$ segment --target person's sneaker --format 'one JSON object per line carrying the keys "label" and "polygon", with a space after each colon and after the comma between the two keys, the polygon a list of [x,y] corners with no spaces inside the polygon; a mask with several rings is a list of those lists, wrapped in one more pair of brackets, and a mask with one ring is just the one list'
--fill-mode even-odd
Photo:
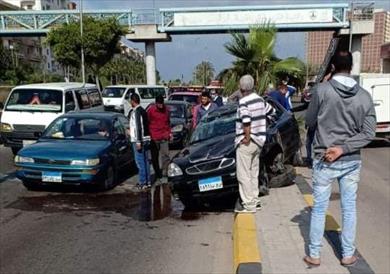
{"label": "person's sneaker", "polygon": [[234,210],[235,213],[256,213],[256,207],[244,207],[241,203],[237,203],[239,204],[236,204],[236,206]]}
{"label": "person's sneaker", "polygon": [[350,266],[354,265],[357,261],[357,257],[355,256],[350,256],[342,258],[341,263],[341,265],[346,266]]}
{"label": "person's sneaker", "polygon": [[304,262],[310,267],[319,267],[321,263],[321,262],[320,258],[314,258],[310,256],[305,256],[303,259]]}

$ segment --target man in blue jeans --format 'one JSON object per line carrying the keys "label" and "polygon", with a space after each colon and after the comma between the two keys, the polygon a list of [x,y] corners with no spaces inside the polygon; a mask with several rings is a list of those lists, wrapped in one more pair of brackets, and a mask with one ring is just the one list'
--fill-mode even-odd
{"label": "man in blue jeans", "polygon": [[375,111],[372,99],[369,93],[360,87],[350,75],[352,67],[352,54],[347,51],[337,51],[332,60],[335,73],[331,80],[319,84],[313,88],[312,98],[306,116],[306,123],[310,130],[315,129],[315,134],[313,147],[314,153],[314,158],[312,175],[314,204],[311,215],[309,253],[303,260],[310,266],[319,266],[321,244],[324,232],[326,211],[328,207],[332,184],[333,180],[338,180],[341,195],[342,227],[341,239],[342,249],[342,257],[341,264],[345,266],[353,265],[357,260],[355,254],[355,240],[357,219],[356,214],[356,199],[361,166],[360,149],[367,145],[375,137],[376,120]]}
{"label": "man in blue jeans", "polygon": [[139,171],[139,183],[136,185],[141,189],[147,189],[151,187],[150,169],[149,158],[149,150],[151,138],[149,132],[148,117],[146,112],[140,105],[140,98],[138,94],[133,93],[130,98],[130,101],[132,108],[130,115],[130,136],[134,154],[135,161]]}

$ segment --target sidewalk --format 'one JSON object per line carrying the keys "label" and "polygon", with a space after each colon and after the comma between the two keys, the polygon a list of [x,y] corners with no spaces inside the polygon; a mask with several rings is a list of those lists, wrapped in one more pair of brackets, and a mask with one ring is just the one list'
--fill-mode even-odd
{"label": "sidewalk", "polygon": [[[324,238],[321,256],[321,266],[317,268],[308,268],[302,260],[306,253],[309,232],[310,214],[310,210],[302,195],[296,184],[283,188],[271,189],[270,195],[262,198],[263,206],[256,214],[257,238],[258,244],[262,258],[262,273],[350,273],[347,268],[342,267],[333,250],[329,243]],[[297,172],[302,174],[303,170],[298,169]],[[305,170],[306,176],[308,175],[308,170]]]}

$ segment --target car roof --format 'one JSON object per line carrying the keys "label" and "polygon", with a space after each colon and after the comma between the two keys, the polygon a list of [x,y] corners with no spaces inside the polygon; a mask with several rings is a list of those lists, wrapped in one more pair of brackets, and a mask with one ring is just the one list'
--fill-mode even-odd
{"label": "car roof", "polygon": [[68,113],[61,116],[62,117],[69,117],[84,118],[94,118],[105,119],[109,120],[121,115],[120,113],[110,112],[86,112],[82,111],[84,112],[68,112]]}
{"label": "car roof", "polygon": [[105,87],[106,88],[157,88],[155,87],[160,88],[165,88],[165,86],[161,85],[110,85]]}
{"label": "car roof", "polygon": [[17,86],[13,89],[59,89],[64,90],[68,89],[85,87],[88,88],[96,88],[96,84],[85,84],[77,82],[58,82],[54,83],[42,83],[30,84]]}
{"label": "car roof", "polygon": [[169,96],[176,95],[183,95],[196,96],[200,96],[201,94],[201,92],[193,92],[187,91],[183,92],[182,91],[178,92],[174,92],[170,94],[172,95]]}

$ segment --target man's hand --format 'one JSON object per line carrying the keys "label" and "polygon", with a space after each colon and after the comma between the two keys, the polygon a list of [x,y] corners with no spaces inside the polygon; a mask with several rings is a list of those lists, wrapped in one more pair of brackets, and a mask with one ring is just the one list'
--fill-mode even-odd
{"label": "man's hand", "polygon": [[341,147],[337,146],[333,147],[331,147],[327,149],[325,153],[325,157],[324,157],[327,162],[333,162],[339,158],[343,153],[343,149]]}
{"label": "man's hand", "polygon": [[245,137],[241,142],[241,144],[248,146],[250,143],[250,139],[249,139]]}
{"label": "man's hand", "polygon": [[136,147],[139,152],[142,148],[142,144],[140,143],[136,143]]}

